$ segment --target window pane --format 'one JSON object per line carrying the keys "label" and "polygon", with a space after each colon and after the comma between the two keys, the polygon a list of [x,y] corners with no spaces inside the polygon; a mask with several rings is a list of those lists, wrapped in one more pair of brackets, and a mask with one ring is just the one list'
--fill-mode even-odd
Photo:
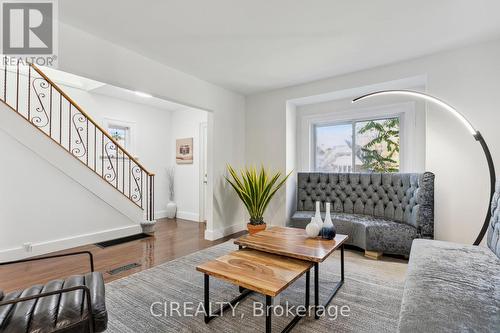
{"label": "window pane", "polygon": [[315,167],[316,171],[336,172],[352,172],[352,124],[344,124],[342,125],[320,126],[315,127],[316,146],[315,157]]}
{"label": "window pane", "polygon": [[394,118],[366,121],[356,123],[356,151],[355,168],[356,172],[398,172],[400,163],[399,156],[400,149],[399,130],[399,117]]}
{"label": "window pane", "polygon": [[108,130],[111,135],[115,141],[117,141],[122,147],[127,148],[126,146],[127,132],[127,128],[119,127],[110,127]]}

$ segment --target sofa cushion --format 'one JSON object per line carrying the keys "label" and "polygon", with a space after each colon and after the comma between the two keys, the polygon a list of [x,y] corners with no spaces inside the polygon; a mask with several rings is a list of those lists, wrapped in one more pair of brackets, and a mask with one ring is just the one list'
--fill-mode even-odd
{"label": "sofa cushion", "polygon": [[500,328],[500,260],[486,247],[464,245],[441,241],[421,240],[415,240],[412,246],[400,315],[399,332],[498,332]]}
{"label": "sofa cushion", "polygon": [[[390,254],[409,254],[413,239],[417,237],[417,229],[410,225],[400,223],[389,220],[364,215],[339,213],[330,213],[337,233],[349,235],[348,243],[369,251],[378,251]],[[303,226],[309,222],[314,213],[310,211],[296,211],[292,217],[292,225],[297,226]],[[321,215],[324,220],[325,215],[323,212]]]}

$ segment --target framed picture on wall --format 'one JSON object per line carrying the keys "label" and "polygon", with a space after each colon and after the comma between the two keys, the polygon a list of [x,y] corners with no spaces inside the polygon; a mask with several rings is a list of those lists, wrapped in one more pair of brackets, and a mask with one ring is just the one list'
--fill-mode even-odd
{"label": "framed picture on wall", "polygon": [[192,164],[193,162],[193,138],[185,138],[181,139],[177,139],[176,142],[176,163],[179,164]]}

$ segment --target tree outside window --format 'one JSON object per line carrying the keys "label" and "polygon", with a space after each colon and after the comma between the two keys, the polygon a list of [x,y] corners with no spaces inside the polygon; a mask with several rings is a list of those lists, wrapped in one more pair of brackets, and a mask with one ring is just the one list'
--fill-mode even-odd
{"label": "tree outside window", "polygon": [[398,172],[400,168],[400,140],[399,136],[400,126],[399,116],[390,118],[348,122],[341,124],[323,125],[315,126],[315,155],[314,162],[316,171],[331,172]]}

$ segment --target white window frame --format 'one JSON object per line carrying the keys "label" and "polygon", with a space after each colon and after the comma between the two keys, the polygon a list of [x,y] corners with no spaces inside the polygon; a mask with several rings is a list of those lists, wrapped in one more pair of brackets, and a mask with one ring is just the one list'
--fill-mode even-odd
{"label": "white window frame", "polygon": [[124,128],[127,130],[127,134],[124,148],[131,154],[135,154],[135,143],[136,127],[136,123],[128,121],[110,118],[104,118],[104,128],[108,131],[110,127],[115,127]]}
{"label": "white window frame", "polygon": [[306,171],[315,171],[315,153],[316,149],[315,134],[315,127],[320,126],[337,125],[362,121],[399,117],[400,121],[400,172],[411,172],[416,170],[421,158],[412,152],[412,148],[417,144],[416,117],[416,107],[414,102],[388,105],[359,109],[352,109],[341,111],[328,113],[303,116],[300,121],[301,125],[300,133],[301,139],[300,169]]}

